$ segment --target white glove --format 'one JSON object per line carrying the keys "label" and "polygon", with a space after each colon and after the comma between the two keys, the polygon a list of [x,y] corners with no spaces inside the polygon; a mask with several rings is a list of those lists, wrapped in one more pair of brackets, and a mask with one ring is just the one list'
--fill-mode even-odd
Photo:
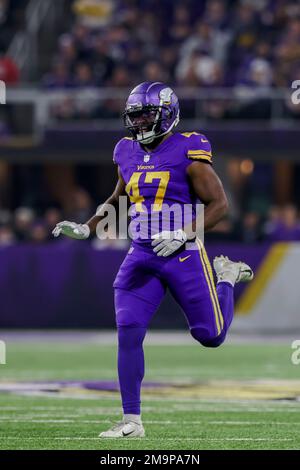
{"label": "white glove", "polygon": [[152,241],[153,251],[159,256],[167,257],[172,254],[180,248],[187,240],[187,234],[181,229],[174,231],[163,231],[153,236],[153,243]]}
{"label": "white glove", "polygon": [[52,232],[53,236],[57,237],[61,234],[62,234],[71,238],[78,239],[86,239],[88,238],[90,234],[90,230],[88,225],[84,224],[78,224],[74,222],[67,221],[63,221],[59,223],[58,223]]}

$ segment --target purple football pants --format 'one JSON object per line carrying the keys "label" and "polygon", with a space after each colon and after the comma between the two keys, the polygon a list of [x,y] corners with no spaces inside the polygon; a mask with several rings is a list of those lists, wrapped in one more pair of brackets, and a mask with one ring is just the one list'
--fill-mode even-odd
{"label": "purple football pants", "polygon": [[118,371],[124,414],[140,414],[140,395],[141,385],[144,375],[144,364],[143,343],[149,323],[157,309],[168,288],[183,310],[192,335],[198,342],[207,347],[217,347],[223,343],[228,329],[232,321],[234,304],[233,297],[233,288],[229,283],[221,282],[215,287],[212,271],[205,249],[201,242],[196,242],[193,249],[185,250],[166,258],[160,257],[153,253],[152,248],[141,248],[136,246],[130,249],[124,261],[121,266],[114,283],[115,295],[116,320],[118,331]]}

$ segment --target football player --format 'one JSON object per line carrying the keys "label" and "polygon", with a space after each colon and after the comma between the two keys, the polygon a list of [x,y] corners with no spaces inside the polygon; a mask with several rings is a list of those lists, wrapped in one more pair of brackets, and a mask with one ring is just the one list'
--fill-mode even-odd
{"label": "football player", "polygon": [[[143,341],[149,324],[168,288],[184,312],[193,338],[205,347],[218,347],[223,343],[233,318],[234,304],[233,292],[235,283],[252,280],[253,274],[251,268],[243,262],[234,262],[223,256],[215,257],[213,264],[217,279],[215,287],[212,269],[202,241],[186,226],[178,226],[170,230],[135,239],[117,275],[114,283],[116,318],[118,333],[118,371],[123,410],[123,420],[108,430],[101,433],[100,437],[120,438],[125,437],[143,437],[145,433],[141,419],[140,394],[144,371]],[[111,203],[117,209],[119,196],[127,194],[134,209],[132,218],[146,210],[156,215],[175,203],[183,206],[199,200],[204,204],[204,230],[212,229],[228,212],[228,202],[221,183],[212,166],[212,152],[210,143],[204,134],[196,132],[182,133],[173,132],[179,121],[179,105],[177,96],[171,88],[161,82],[145,82],[134,88],[127,99],[123,122],[133,137],[125,137],[116,144],[113,158],[118,167],[118,181],[115,189],[102,208]],[[66,221],[60,222],[53,231],[54,236],[64,235],[79,239],[85,239],[95,232],[97,225],[104,216],[97,213],[84,225]],[[187,243],[189,239],[195,249],[187,249]]]}

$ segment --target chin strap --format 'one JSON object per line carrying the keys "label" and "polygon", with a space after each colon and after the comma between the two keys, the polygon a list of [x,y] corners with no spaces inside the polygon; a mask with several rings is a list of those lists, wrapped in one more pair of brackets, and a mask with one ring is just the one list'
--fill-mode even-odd
{"label": "chin strap", "polygon": [[155,140],[156,137],[160,137],[153,134],[153,131],[150,131],[144,134],[149,134],[151,133],[150,137],[149,135],[148,137],[143,134],[137,134],[137,141],[144,144],[151,143]]}

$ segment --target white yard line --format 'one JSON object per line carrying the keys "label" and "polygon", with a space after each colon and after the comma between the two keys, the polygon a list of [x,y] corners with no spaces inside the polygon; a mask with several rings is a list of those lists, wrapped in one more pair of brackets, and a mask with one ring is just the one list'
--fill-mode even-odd
{"label": "white yard line", "polygon": [[[172,421],[168,420],[164,421],[156,420],[143,420],[144,425],[158,425],[171,426],[186,425],[203,426],[211,425],[242,426],[263,426],[299,426],[300,422],[256,421],[186,421]],[[84,424],[93,424],[98,426],[100,424],[108,424],[113,425],[112,420],[99,420],[73,419],[37,419],[29,417],[23,418],[18,418],[0,417],[0,422],[27,423],[46,424],[50,423],[63,424],[75,424],[79,425]]]}
{"label": "white yard line", "polygon": [[[230,406],[235,405],[242,408],[247,407],[250,403],[252,408],[257,405],[258,409],[270,408],[270,404],[274,405],[278,404],[278,407],[290,408],[294,408],[300,410],[300,400],[299,402],[287,400],[261,400],[255,399],[251,400],[245,399],[227,399],[216,398],[212,399],[206,398],[188,398],[182,397],[178,398],[172,397],[173,398],[163,397],[154,397],[144,396],[142,401],[147,402],[163,403],[168,402],[168,406],[173,405],[181,404],[184,406],[193,405],[195,404],[201,406],[219,406],[223,408],[226,405]],[[48,405],[44,406],[26,405],[17,405],[13,406],[9,405],[0,405],[0,410],[15,410],[60,411],[64,412],[68,410],[74,411],[74,406],[60,404],[60,406]],[[101,409],[107,409],[106,407],[96,406],[76,406],[76,412],[94,412]],[[103,400],[103,399],[114,402],[118,402],[118,407],[120,402],[120,396],[115,396],[99,395],[99,401]],[[116,405],[110,405],[110,407],[114,407]]]}
{"label": "white yard line", "polygon": [[[299,408],[267,408],[254,407],[232,408],[234,407],[223,409],[213,409],[205,407],[195,406],[189,406],[173,405],[171,409],[168,403],[168,407],[144,406],[142,411],[145,413],[154,413],[173,414],[174,412],[195,412],[212,413],[210,412],[219,413],[275,413],[300,413]],[[121,409],[119,405],[115,407],[110,407],[89,411],[76,412],[76,414],[69,415],[65,415],[64,410],[61,410],[62,417],[74,417],[88,415],[93,415],[101,414],[103,415],[116,414],[121,416]],[[38,414],[33,414],[32,417],[36,418],[42,416]],[[45,415],[48,416],[53,413],[49,409],[49,414]],[[11,411],[7,409],[3,411]],[[26,416],[26,412],[22,415]],[[13,414],[9,416],[12,418]]]}
{"label": "white yard line", "polygon": [[[215,441],[219,442],[230,441],[242,441],[265,442],[275,442],[292,441],[296,440],[292,438],[253,438],[249,437],[241,438],[189,438],[185,437],[171,438],[163,438],[159,437],[155,438],[149,438],[145,437],[143,438],[121,438],[128,440],[137,440],[142,441],[146,440],[151,441],[160,441],[158,442],[167,441],[178,441],[176,440],[185,441]],[[0,435],[2,442],[5,440],[16,440],[29,441],[33,440],[37,441],[42,440],[51,440],[49,441],[58,440],[71,440],[69,441],[78,440],[96,440],[100,442],[104,441],[98,437],[71,437],[67,436],[63,437],[20,437],[6,436]],[[108,440],[107,438],[104,440]]]}

